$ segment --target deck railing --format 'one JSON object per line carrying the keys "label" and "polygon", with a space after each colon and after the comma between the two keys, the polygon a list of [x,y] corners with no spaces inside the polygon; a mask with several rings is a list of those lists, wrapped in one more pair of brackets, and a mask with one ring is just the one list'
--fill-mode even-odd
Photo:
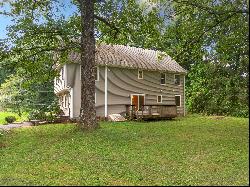
{"label": "deck railing", "polygon": [[156,105],[143,105],[137,110],[135,110],[135,105],[126,105],[126,115],[131,119],[137,119],[142,118],[140,119],[153,118],[172,118],[177,117],[177,109],[176,105],[158,105],[154,104]]}

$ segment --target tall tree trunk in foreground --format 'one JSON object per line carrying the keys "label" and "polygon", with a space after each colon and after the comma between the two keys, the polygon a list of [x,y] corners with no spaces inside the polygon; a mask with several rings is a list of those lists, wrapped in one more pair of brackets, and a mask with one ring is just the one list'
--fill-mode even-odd
{"label": "tall tree trunk in foreground", "polygon": [[96,119],[95,100],[95,77],[94,73],[95,65],[95,49],[94,26],[94,0],[79,0],[80,4],[81,18],[81,26],[82,30],[81,41],[81,99],[80,120],[79,125],[81,129],[86,130],[92,130],[98,128],[98,124]]}

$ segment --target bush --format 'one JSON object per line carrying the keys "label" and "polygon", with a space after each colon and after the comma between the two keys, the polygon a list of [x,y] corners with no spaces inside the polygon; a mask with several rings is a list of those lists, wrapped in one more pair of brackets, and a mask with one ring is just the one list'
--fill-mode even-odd
{"label": "bush", "polygon": [[56,117],[55,115],[50,112],[47,112],[45,113],[46,117],[46,121],[51,122],[55,121]]}
{"label": "bush", "polygon": [[16,121],[16,117],[14,116],[7,116],[6,118],[5,116],[5,121],[8,123],[14,123],[12,122]]}
{"label": "bush", "polygon": [[37,110],[34,110],[30,112],[28,116],[28,119],[31,120],[46,120],[46,116],[45,112]]}

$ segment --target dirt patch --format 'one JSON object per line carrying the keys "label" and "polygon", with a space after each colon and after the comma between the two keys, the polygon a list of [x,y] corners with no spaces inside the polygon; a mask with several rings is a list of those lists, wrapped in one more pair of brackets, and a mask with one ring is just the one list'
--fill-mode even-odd
{"label": "dirt patch", "polygon": [[8,146],[6,144],[2,143],[0,143],[0,148],[6,148]]}

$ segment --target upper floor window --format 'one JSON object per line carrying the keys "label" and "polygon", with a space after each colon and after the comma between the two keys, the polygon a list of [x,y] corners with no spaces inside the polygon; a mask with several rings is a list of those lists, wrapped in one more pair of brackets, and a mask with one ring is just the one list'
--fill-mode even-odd
{"label": "upper floor window", "polygon": [[138,70],[138,79],[143,79],[143,71],[142,70]]}
{"label": "upper floor window", "polygon": [[158,95],[157,98],[157,103],[162,103],[162,95]]}
{"label": "upper floor window", "polygon": [[167,84],[166,83],[166,74],[165,73],[161,73],[161,78],[160,83],[163,85]]}
{"label": "upper floor window", "polygon": [[175,85],[180,85],[180,75],[174,75],[174,79]]}
{"label": "upper floor window", "polygon": [[181,95],[175,95],[175,102],[177,107],[180,107],[181,105]]}

